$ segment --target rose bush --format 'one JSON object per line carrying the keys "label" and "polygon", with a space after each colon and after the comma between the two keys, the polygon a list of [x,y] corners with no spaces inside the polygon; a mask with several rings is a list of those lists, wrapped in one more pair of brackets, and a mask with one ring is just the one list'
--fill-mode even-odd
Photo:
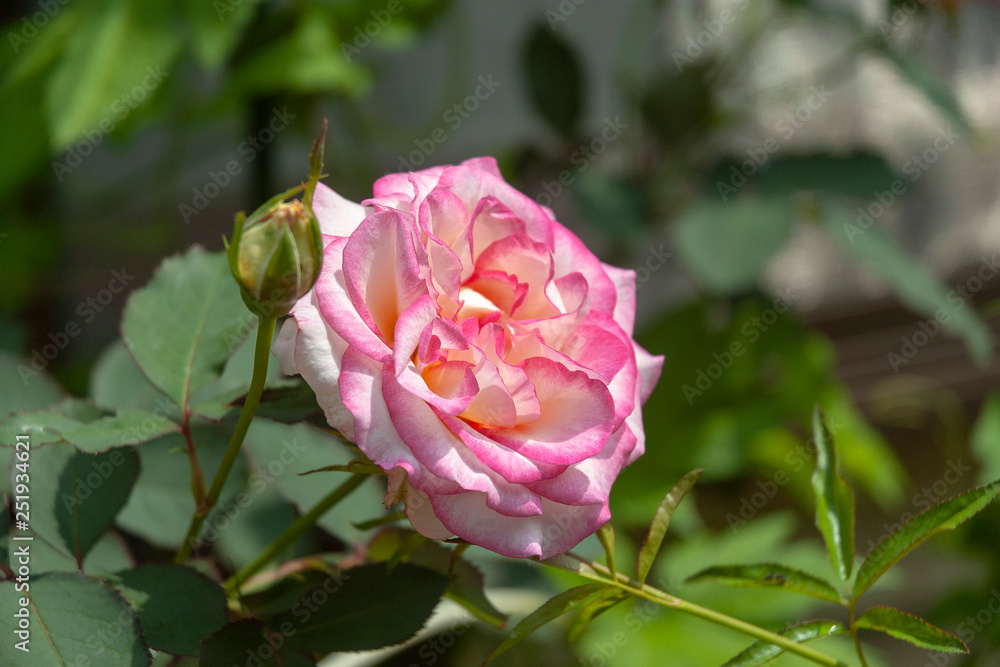
{"label": "rose bush", "polygon": [[608,496],[618,472],[645,451],[641,407],[656,383],[662,362],[634,343],[635,273],[601,263],[551,212],[504,182],[493,158],[478,158],[460,164],[383,177],[374,184],[374,197],[358,205],[320,184],[313,205],[323,234],[324,260],[317,286],[294,306],[273,348],[285,374],[300,374],[313,389],[328,421],[388,474],[387,506],[402,500],[413,528],[433,540],[456,536],[506,556],[545,558],[567,551],[610,519]]}

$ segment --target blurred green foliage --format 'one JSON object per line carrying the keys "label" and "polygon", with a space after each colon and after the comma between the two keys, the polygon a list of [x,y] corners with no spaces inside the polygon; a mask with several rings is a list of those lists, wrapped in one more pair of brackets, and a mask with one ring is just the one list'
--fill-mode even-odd
{"label": "blurred green foliage", "polygon": [[[822,572],[825,562],[820,543],[801,529],[811,523],[809,421],[814,404],[823,404],[840,447],[845,472],[890,522],[911,509],[908,453],[870,425],[837,375],[837,359],[830,341],[795,316],[796,294],[774,295],[760,290],[762,268],[801,227],[820,230],[882,276],[904,303],[926,316],[950,305],[942,282],[881,233],[853,234],[854,210],[900,177],[875,145],[844,154],[763,146],[763,166],[744,167],[749,153],[717,148],[747,120],[743,105],[761,91],[730,99],[761,42],[792,23],[827,27],[845,49],[848,64],[874,58],[908,83],[972,143],[978,137],[957,100],[926,60],[895,38],[892,27],[902,8],[908,21],[952,23],[958,3],[881,2],[877,19],[865,18],[849,4],[816,0],[755,1],[737,6],[727,48],[688,49],[688,35],[678,37],[661,26],[672,3],[629,2],[621,35],[611,35],[597,57],[614,64],[614,109],[631,127],[598,144],[604,126],[591,125],[592,65],[570,29],[562,2],[524,16],[517,63],[524,100],[547,133],[548,143],[482,140],[480,146],[497,154],[507,178],[602,244],[606,261],[631,262],[652,239],[670,238],[676,261],[701,293],[652,316],[638,338],[649,350],[665,356],[664,374],[646,409],[647,455],[623,473],[612,496],[620,553],[634,552],[663,491],[691,468],[705,467],[703,480],[679,515],[650,581],[752,622],[771,625],[815,613],[808,602],[756,592],[736,598],[680,581],[709,563],[775,560]],[[250,0],[75,0],[67,4],[20,2],[5,8],[0,72],[0,349],[0,415],[58,404],[67,395],[48,373],[101,408],[156,407],[157,395],[110,332],[91,350],[59,357],[23,391],[19,370],[59,327],[78,316],[60,270],[83,257],[100,271],[126,257],[150,264],[196,240],[215,242],[186,224],[176,206],[190,201],[190,175],[217,169],[233,151],[199,143],[216,135],[257,137],[277,108],[290,109],[289,132],[247,162],[245,209],[290,184],[279,155],[283,146],[303,154],[323,115],[334,117],[330,177],[355,200],[367,196],[373,177],[398,168],[395,154],[408,154],[421,130],[392,122],[373,96],[382,76],[375,54],[421,48],[444,31],[461,33],[470,4],[437,0],[254,1]],[[498,662],[513,665],[658,665],[695,667],[722,662],[745,646],[743,638],[685,617],[626,603],[601,616],[577,647],[556,632],[542,633]],[[883,582],[885,596],[902,595],[947,569],[947,593],[933,587],[918,597],[927,617],[951,632],[987,608],[992,589],[1000,588],[1000,549],[995,538],[1000,509],[992,508],[940,544],[935,559],[917,560]],[[83,571],[116,570],[131,557],[164,554],[147,528],[164,505],[187,507],[171,520],[190,514],[190,498],[165,498],[162,478],[187,473],[169,436],[140,449],[140,481],[113,529],[90,552]],[[219,539],[218,550],[234,567],[246,562],[313,494],[313,485],[290,478],[262,497]],[[499,636],[479,626],[456,637],[449,651],[411,649],[383,663],[468,665],[483,660]],[[1000,404],[995,394],[984,408],[965,454],[982,464],[984,482],[1000,471]],[[371,516],[338,511],[285,557],[290,558],[357,537],[350,524]],[[544,582],[529,565],[478,554],[489,585],[526,589]],[[956,313],[949,325],[979,361],[990,359],[993,340],[972,308]],[[1000,623],[991,617],[971,638],[974,657],[957,665],[991,665],[1000,651]],[[248,458],[261,457],[260,438],[293,437],[285,424],[264,421],[248,441]],[[441,77],[446,104],[465,92],[447,71],[415,74],[422,84]],[[469,44],[448,36],[448,68],[467,66]],[[924,655],[897,657],[888,643],[874,665],[918,665]],[[68,554],[52,553],[35,562],[54,569],[74,568]],[[222,373],[217,390],[224,396],[248,381]],[[771,482],[777,488],[759,508],[751,499]],[[543,185],[556,183],[573,196],[562,200]],[[66,178],[87,160],[86,181]],[[413,99],[414,108],[437,107],[437,100]],[[210,437],[205,454],[216,457],[220,448]],[[580,549],[596,555],[600,548],[590,540]],[[250,482],[245,461],[238,486]],[[570,582],[554,574],[552,586]]]}

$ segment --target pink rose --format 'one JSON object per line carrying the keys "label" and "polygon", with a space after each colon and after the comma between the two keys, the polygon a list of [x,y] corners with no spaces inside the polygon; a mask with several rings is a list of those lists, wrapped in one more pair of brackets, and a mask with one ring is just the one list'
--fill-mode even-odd
{"label": "pink rose", "polygon": [[505,183],[493,158],[477,158],[461,164],[381,177],[374,185],[374,197],[358,205],[320,184],[313,203],[326,245],[322,270],[314,290],[295,305],[273,348],[285,374],[301,374],[315,392],[330,424],[350,439],[390,476],[386,504],[404,501],[413,528],[433,540],[456,536],[506,556],[547,558],[570,549],[609,520],[608,492],[621,469],[644,453],[644,434],[640,407],[656,384],[662,363],[632,340],[635,309],[635,273],[601,263],[551,212]]}

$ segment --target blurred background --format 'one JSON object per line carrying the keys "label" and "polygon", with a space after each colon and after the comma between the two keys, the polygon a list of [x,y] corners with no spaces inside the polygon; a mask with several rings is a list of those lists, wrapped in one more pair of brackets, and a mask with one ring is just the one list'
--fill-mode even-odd
{"label": "blurred background", "polygon": [[[622,555],[633,553],[663,492],[692,467],[707,471],[676,521],[653,578],[669,591],[771,628],[825,611],[781,593],[721,591],[683,580],[709,563],[781,560],[827,576],[830,570],[811,519],[809,417],[816,402],[826,409],[859,503],[858,546],[864,554],[896,525],[935,503],[1000,475],[1000,398],[995,348],[1000,304],[1000,6],[986,0],[550,0],[489,3],[466,0],[4,0],[0,19],[0,349],[79,396],[87,393],[97,359],[108,361],[128,292],[145,284],[161,259],[196,243],[219,251],[235,214],[304,179],[309,146],[328,117],[327,183],[350,199],[363,200],[379,175],[494,154],[509,181],[555,213],[606,261],[638,271],[639,341],[666,359],[663,378],[646,408],[647,452],[615,485],[613,507]],[[1000,666],[1000,508],[916,551],[870,600],[903,607],[968,640],[974,657],[936,655],[872,636],[873,665]],[[748,644],[741,636],[665,611],[622,605],[602,616],[576,645],[555,627],[499,662],[511,665],[662,665],[699,667],[720,664]],[[348,664],[479,665],[499,636],[458,620],[433,626],[439,636],[385,658],[362,658]],[[500,606],[522,615],[571,580],[472,550]],[[142,551],[141,521],[119,522],[124,540]],[[25,376],[7,362],[0,382],[16,394]],[[274,493],[268,513],[290,517],[290,502]],[[821,648],[849,659],[850,647],[829,639]],[[601,547],[588,541],[579,551],[596,555]]]}

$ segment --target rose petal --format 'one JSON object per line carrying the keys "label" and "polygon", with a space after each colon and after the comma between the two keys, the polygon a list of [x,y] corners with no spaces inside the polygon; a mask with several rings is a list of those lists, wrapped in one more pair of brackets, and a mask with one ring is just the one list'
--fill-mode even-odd
{"label": "rose petal", "polygon": [[627,424],[623,424],[611,437],[603,450],[598,454],[568,467],[563,473],[553,478],[528,484],[530,488],[544,498],[567,505],[606,504],[613,484],[623,467],[629,462],[638,440]]}
{"label": "rose petal", "polygon": [[[401,387],[387,368],[383,375],[382,392],[389,416],[400,435],[420,463],[435,476],[455,483],[463,489],[485,492],[489,508],[507,516],[532,516],[541,512],[540,499],[523,486],[509,484],[499,475],[484,465],[443,423],[427,404]],[[410,479],[416,488],[429,492],[420,480]]]}
{"label": "rose petal", "polygon": [[591,378],[581,371],[572,371],[548,359],[537,357],[524,360],[522,366],[535,390],[541,407],[539,420],[509,429],[478,429],[484,434],[502,444],[530,458],[541,462],[563,465],[573,464],[598,453],[603,449],[612,431],[615,414],[613,399],[602,382]]}
{"label": "rose petal", "polygon": [[311,292],[308,296],[299,302],[292,311],[292,317],[283,324],[273,347],[273,351],[284,373],[288,375],[300,374],[312,389],[328,423],[349,439],[354,437],[353,418],[341,400],[338,383],[343,355],[347,348],[347,343],[330,328],[323,319],[317,307],[315,294]]}
{"label": "rose petal", "polygon": [[314,288],[318,307],[326,323],[344,340],[373,359],[388,359],[391,355],[391,349],[384,340],[375,333],[369,325],[365,323],[352,303],[342,268],[344,248],[350,239],[338,237],[325,247],[323,268]]}
{"label": "rose petal", "polygon": [[343,270],[348,293],[354,308],[360,317],[377,336],[391,348],[397,319],[408,306],[429,292],[426,282],[421,276],[421,270],[414,244],[412,225],[401,213],[385,211],[371,215],[362,222],[343,248]]}
{"label": "rose petal", "polygon": [[532,517],[518,518],[501,515],[488,506],[485,494],[471,492],[444,496],[431,496],[430,501],[437,517],[445,527],[459,537],[502,555],[514,558],[539,557],[543,559],[568,551],[611,519],[607,505],[565,506],[543,498],[541,502],[541,515]]}
{"label": "rose petal", "polygon": [[371,210],[346,199],[330,188],[322,183],[318,183],[315,190],[312,203],[313,211],[319,223],[322,234],[333,236],[347,237],[352,233]]}

